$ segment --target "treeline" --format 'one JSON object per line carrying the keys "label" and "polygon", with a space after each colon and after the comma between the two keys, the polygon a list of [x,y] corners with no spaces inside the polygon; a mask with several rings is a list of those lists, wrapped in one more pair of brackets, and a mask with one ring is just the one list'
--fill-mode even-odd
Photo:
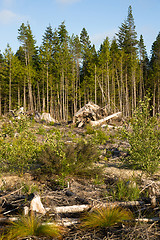
{"label": "treeline", "polygon": [[79,36],[75,35],[69,36],[64,21],[59,25],[57,29],[53,30],[50,24],[46,29],[42,38],[42,43],[40,47],[37,46],[29,23],[25,24],[23,22],[18,31],[18,38],[20,46],[15,55],[8,44],[4,53],[0,55],[0,115],[6,114],[7,112],[16,108],[22,106],[27,110],[42,112],[50,112],[55,119],[62,120],[69,120],[79,108],[90,100],[101,106],[106,105],[109,112],[122,111],[125,116],[131,116],[138,103],[143,100],[146,95],[150,94],[153,107],[153,116],[160,111],[160,32],[152,46],[150,60],[148,58],[142,34],[138,41],[131,6],[129,6],[127,18],[121,25],[118,32],[111,42],[107,36],[97,52],[95,46],[91,44],[87,31],[84,27]]}

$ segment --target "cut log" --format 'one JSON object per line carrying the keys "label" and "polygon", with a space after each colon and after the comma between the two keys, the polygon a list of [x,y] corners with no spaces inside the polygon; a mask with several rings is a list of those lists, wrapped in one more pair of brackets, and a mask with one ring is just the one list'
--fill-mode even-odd
{"label": "cut log", "polygon": [[155,222],[159,222],[160,220],[160,218],[159,217],[155,217],[150,219],[146,218],[141,218],[135,219],[135,221],[140,222],[145,222],[143,223],[147,222],[150,223]]}
{"label": "cut log", "polygon": [[1,223],[5,223],[17,221],[20,219],[17,217],[1,217],[0,220]]}
{"label": "cut log", "polygon": [[61,220],[56,221],[56,224],[66,227],[67,227],[80,223],[80,219],[76,218],[61,218]]}
{"label": "cut log", "polygon": [[85,211],[91,208],[91,206],[89,205],[74,205],[70,206],[67,206],[55,207],[54,211],[57,213],[76,213]]}
{"label": "cut log", "polygon": [[90,124],[93,126],[99,126],[103,124],[107,121],[113,118],[120,117],[122,113],[120,112],[116,112],[118,113],[115,113],[104,118],[96,121],[90,121]]}
{"label": "cut log", "polygon": [[144,202],[140,201],[130,201],[126,202],[115,202],[105,203],[97,204],[93,206],[89,205],[79,205],[67,206],[55,207],[54,210],[56,213],[76,213],[86,211],[90,209],[92,209],[102,207],[113,207],[122,206],[126,207],[131,206],[138,206],[144,204]]}

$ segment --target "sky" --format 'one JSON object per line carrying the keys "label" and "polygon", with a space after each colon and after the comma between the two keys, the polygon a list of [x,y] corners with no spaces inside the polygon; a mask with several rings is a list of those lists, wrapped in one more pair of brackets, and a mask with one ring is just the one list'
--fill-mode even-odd
{"label": "sky", "polygon": [[51,25],[53,30],[59,26],[64,20],[69,35],[79,35],[83,28],[86,28],[92,44],[95,44],[97,50],[99,50],[100,45],[107,36],[111,41],[117,32],[118,33],[120,27],[127,17],[128,13],[128,8],[131,4],[138,38],[142,33],[144,40],[144,42],[149,56],[152,45],[160,31],[160,0],[0,0],[0,50],[2,54],[9,43],[14,53],[18,50],[20,43],[17,39],[19,29],[22,23],[27,24],[28,21],[37,44],[35,45],[40,46],[42,42],[42,37],[47,27]]}

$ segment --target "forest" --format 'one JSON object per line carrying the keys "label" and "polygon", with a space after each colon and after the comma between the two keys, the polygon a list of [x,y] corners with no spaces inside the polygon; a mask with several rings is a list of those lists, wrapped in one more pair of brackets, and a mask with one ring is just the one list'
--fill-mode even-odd
{"label": "forest", "polygon": [[152,45],[151,56],[149,59],[148,57],[142,34],[139,40],[137,38],[137,33],[131,6],[129,6],[127,16],[123,23],[119,26],[119,31],[115,35],[112,41],[107,37],[100,46],[99,50],[96,50],[95,46],[91,44],[90,38],[86,29],[82,29],[80,36],[76,35],[69,36],[64,21],[55,30],[50,24],[46,29],[42,37],[42,44],[38,47],[29,23],[25,24],[23,22],[18,30],[18,38],[20,46],[15,54],[8,43],[3,54],[0,54],[0,116],[5,114],[10,111],[23,106],[25,110],[43,112],[49,112],[54,119],[66,121],[71,120],[77,110],[89,101],[92,101],[100,106],[106,106],[109,113],[121,111],[125,117],[132,116],[138,104],[148,95],[151,97],[152,113],[153,116],[160,112],[160,32]]}

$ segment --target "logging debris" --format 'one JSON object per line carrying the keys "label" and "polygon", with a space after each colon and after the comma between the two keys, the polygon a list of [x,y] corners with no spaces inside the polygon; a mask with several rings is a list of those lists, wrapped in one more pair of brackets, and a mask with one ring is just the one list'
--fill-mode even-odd
{"label": "logging debris", "polygon": [[[86,104],[74,115],[73,119],[73,123],[76,123],[79,128],[84,126],[87,122],[88,123],[92,126],[104,126],[105,123],[109,123],[107,122],[112,119],[117,119],[118,121],[122,121],[122,113],[120,112],[115,113],[110,115],[107,110],[107,106],[106,106],[102,108],[99,106],[90,101]],[[109,126],[112,128],[112,125]]]}

